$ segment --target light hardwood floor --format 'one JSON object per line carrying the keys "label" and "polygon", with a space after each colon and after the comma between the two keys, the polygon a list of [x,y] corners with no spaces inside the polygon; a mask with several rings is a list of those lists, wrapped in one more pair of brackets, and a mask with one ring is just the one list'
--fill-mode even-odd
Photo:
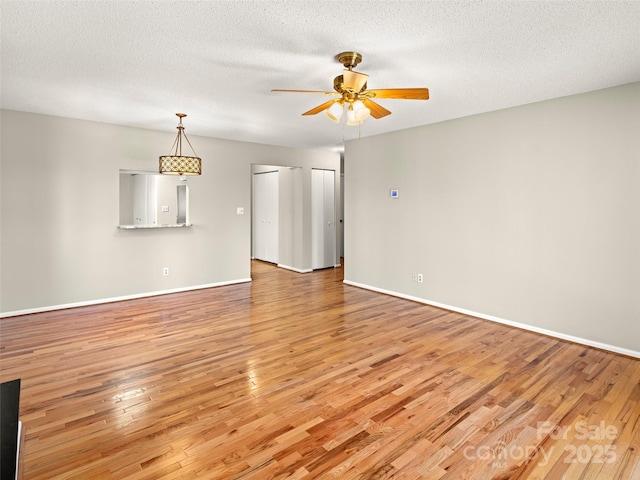
{"label": "light hardwood floor", "polygon": [[300,479],[323,478],[354,479],[640,479],[640,361],[342,284],[342,268],[302,275],[254,261],[251,283],[0,320],[1,381],[22,377],[21,417],[25,427],[24,479]]}

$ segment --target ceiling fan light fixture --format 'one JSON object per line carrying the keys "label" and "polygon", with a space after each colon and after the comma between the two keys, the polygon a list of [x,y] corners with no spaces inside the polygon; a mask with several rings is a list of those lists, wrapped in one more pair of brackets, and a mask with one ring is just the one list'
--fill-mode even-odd
{"label": "ceiling fan light fixture", "polygon": [[363,120],[364,119],[359,119],[356,115],[357,111],[353,109],[353,104],[350,104],[347,113],[347,125],[352,126],[356,126],[361,124]]}
{"label": "ceiling fan light fixture", "polygon": [[325,110],[326,115],[334,122],[339,123],[342,117],[344,108],[342,101],[337,101],[332,104],[329,108]]}
{"label": "ceiling fan light fixture", "polygon": [[[172,153],[159,157],[159,174],[177,175],[181,176],[186,175],[201,175],[201,159],[196,154],[185,133],[182,123],[182,118],[188,115],[181,113],[175,113],[179,118],[178,133],[172,147]],[[183,136],[192,151],[193,156],[188,156],[182,155],[182,142]]]}
{"label": "ceiling fan light fixture", "polygon": [[367,118],[370,114],[370,109],[365,106],[361,100],[357,100],[353,102],[351,107],[354,113],[354,117],[356,121],[361,122]]}
{"label": "ceiling fan light fixture", "polygon": [[373,100],[385,99],[428,100],[430,91],[426,88],[407,88],[367,89],[368,75],[352,70],[362,61],[362,56],[356,52],[342,52],[335,57],[345,68],[342,74],[335,77],[333,83],[333,91],[272,89],[273,92],[313,93],[333,96],[334,100],[329,100],[303,113],[302,116],[315,115],[323,111],[333,122],[340,122],[344,115],[344,109],[347,108],[346,125],[359,125],[370,116],[376,119],[380,119],[393,113]]}

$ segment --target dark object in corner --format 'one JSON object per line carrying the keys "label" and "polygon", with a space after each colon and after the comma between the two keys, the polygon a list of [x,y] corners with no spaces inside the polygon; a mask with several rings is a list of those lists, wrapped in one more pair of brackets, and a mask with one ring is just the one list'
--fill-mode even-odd
{"label": "dark object in corner", "polygon": [[19,413],[20,379],[16,379],[8,382],[0,383],[0,480],[15,480],[17,473],[17,456],[19,444]]}

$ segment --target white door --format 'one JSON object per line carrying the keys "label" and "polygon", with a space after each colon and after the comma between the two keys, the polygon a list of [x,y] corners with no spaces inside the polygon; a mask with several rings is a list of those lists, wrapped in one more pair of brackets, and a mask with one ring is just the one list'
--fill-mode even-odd
{"label": "white door", "polygon": [[312,268],[315,269],[334,267],[336,262],[336,237],[335,214],[335,172],[331,170],[312,169]]}
{"label": "white door", "polygon": [[157,222],[157,175],[152,175],[137,174],[132,176],[132,186],[133,192],[132,197],[134,225],[155,225]]}
{"label": "white door", "polygon": [[278,263],[278,249],[279,245],[278,234],[278,216],[279,200],[278,171],[259,173],[254,174],[253,191],[253,257],[257,259],[274,263]]}

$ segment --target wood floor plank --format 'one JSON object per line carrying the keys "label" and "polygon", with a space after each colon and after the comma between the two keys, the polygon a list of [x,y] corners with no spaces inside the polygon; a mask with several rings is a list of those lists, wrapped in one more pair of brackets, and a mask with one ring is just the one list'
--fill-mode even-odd
{"label": "wood floor plank", "polygon": [[341,268],[299,274],[255,260],[250,283],[22,316],[0,320],[0,381],[22,378],[21,416],[24,426],[24,479],[187,479],[454,479],[640,479],[640,360],[634,359],[343,284]]}

